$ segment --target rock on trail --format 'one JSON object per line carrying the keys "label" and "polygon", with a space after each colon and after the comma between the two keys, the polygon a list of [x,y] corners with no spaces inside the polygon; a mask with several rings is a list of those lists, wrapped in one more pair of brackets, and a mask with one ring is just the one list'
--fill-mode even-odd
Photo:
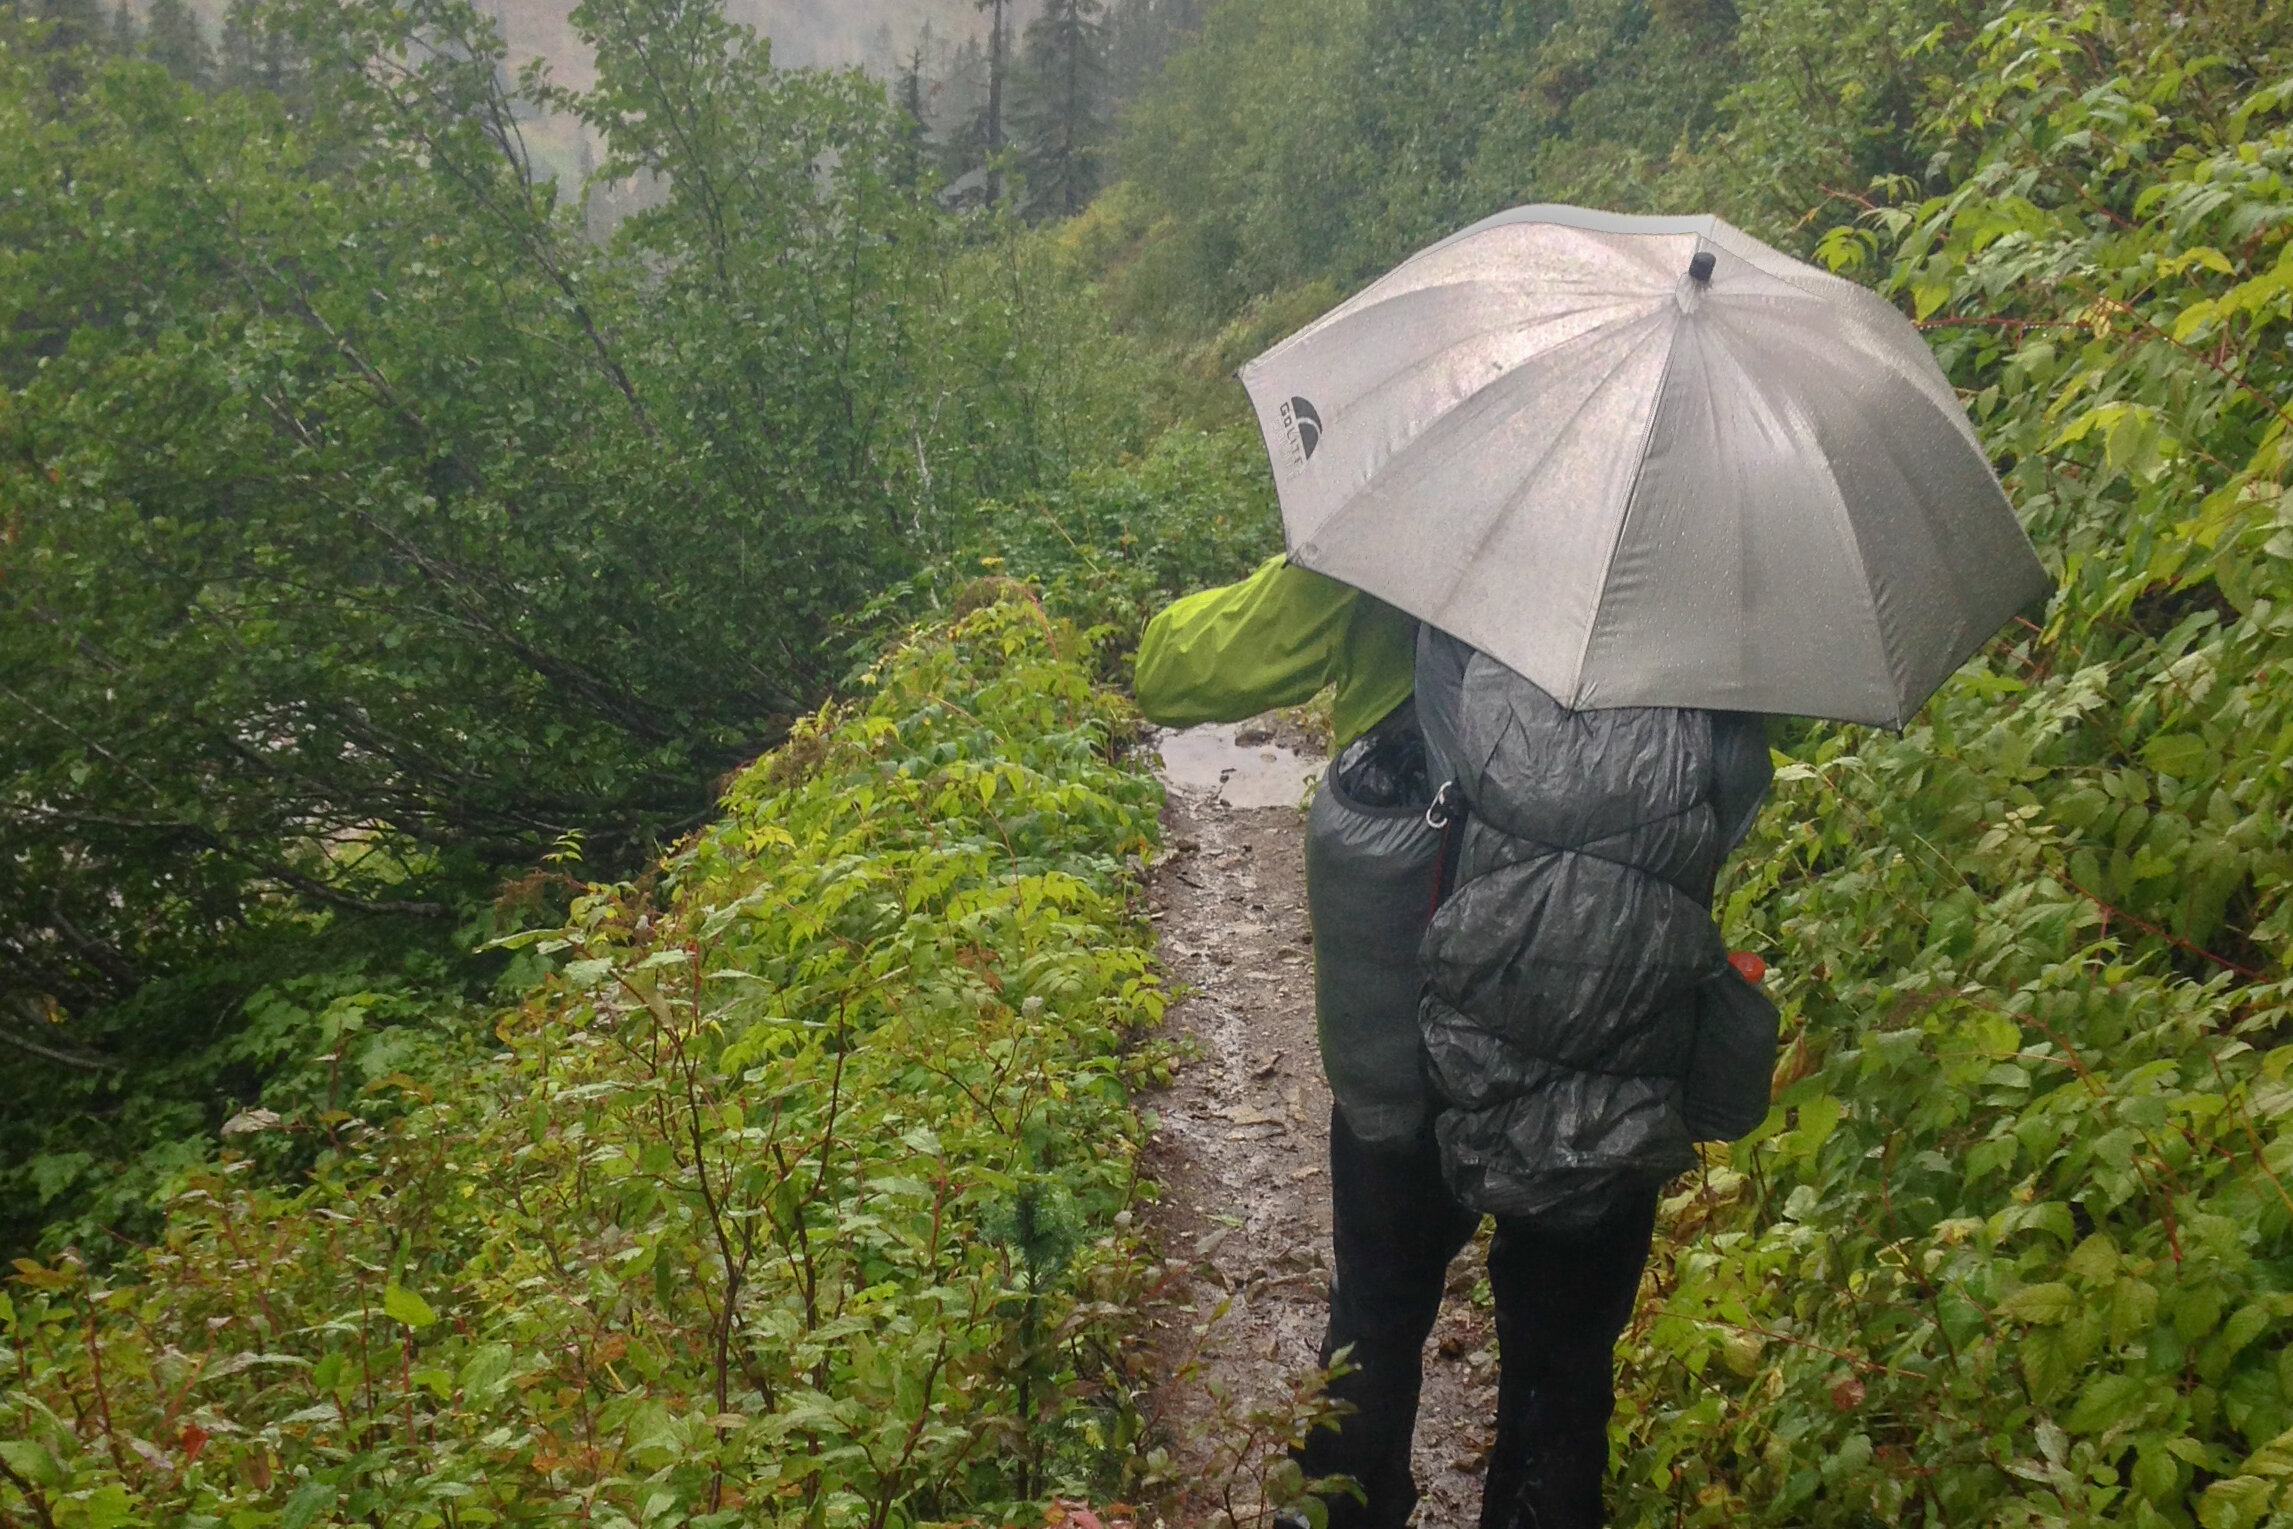
{"label": "rock on trail", "polygon": [[[1331,1267],[1327,1135],[1330,1100],[1315,1046],[1311,937],[1304,895],[1303,800],[1323,761],[1297,727],[1270,716],[1239,726],[1208,726],[1160,735],[1166,856],[1149,878],[1149,911],[1159,930],[1162,963],[1180,1000],[1170,1008],[1165,1030],[1198,1052],[1167,1090],[1142,1102],[1159,1115],[1147,1165],[1163,1189],[1152,1216],[1168,1266],[1156,1340],[1164,1369],[1158,1412],[1190,1485],[1178,1494],[1169,1523],[1188,1529],[1214,1524],[1229,1495],[1250,1525],[1256,1488],[1209,1478],[1210,1387],[1214,1379],[1237,1401],[1280,1398],[1317,1363]],[[1483,1273],[1479,1247],[1454,1265],[1443,1310],[1430,1341],[1415,1449],[1422,1529],[1463,1529],[1477,1521],[1480,1477],[1496,1401],[1490,1315],[1468,1298]],[[1224,1301],[1229,1309],[1203,1339],[1195,1331]],[[1199,1374],[1179,1374],[1200,1345]]]}

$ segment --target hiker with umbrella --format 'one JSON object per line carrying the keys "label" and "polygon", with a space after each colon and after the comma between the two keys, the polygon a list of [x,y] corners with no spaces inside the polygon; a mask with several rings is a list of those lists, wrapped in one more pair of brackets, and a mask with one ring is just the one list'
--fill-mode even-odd
{"label": "hiker with umbrella", "polygon": [[1916,331],[1876,294],[1781,255],[1713,217],[1648,219],[1542,205],[1497,215],[1421,253],[1243,370],[1274,467],[1289,552],[1242,583],[1180,600],[1149,623],[1136,668],[1141,707],[1158,722],[1231,720],[1335,686],[1336,755],[1308,824],[1308,898],[1316,932],[1317,1018],[1331,1090],[1334,1267],[1325,1361],[1346,1349],[1352,1369],[1331,1389],[1354,1410],[1299,1451],[1308,1475],[1350,1475],[1362,1493],[1331,1498],[1331,1525],[1398,1529],[1416,1501],[1409,1465],[1422,1355],[1451,1261],[1486,1213],[1502,1373],[1481,1521],[1485,1529],[1574,1529],[1601,1523],[1615,1342],[1632,1314],[1662,1182],[1694,1165],[1693,1141],[1740,1137],[1765,1115],[1776,1020],[1747,960],[1731,964],[1709,912],[1719,866],[1749,827],[1768,779],[1764,716],[1794,714],[1900,727],[1961,661],[2050,586],[1948,384]]}

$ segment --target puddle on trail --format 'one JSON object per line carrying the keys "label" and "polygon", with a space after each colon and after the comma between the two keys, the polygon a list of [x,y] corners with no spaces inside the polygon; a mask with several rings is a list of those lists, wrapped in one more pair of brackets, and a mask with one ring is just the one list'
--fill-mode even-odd
{"label": "puddle on trail", "polygon": [[[1161,733],[1158,744],[1164,782],[1174,789],[1213,797],[1224,806],[1243,809],[1294,806],[1302,803],[1307,784],[1320,776],[1324,761],[1271,741],[1238,743],[1236,724],[1209,724]],[[1245,736],[1258,737],[1263,735],[1243,724]]]}

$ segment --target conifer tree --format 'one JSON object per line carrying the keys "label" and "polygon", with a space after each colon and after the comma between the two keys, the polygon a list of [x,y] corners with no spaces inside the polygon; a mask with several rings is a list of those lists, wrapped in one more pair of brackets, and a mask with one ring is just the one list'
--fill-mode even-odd
{"label": "conifer tree", "polygon": [[1004,88],[1008,70],[1005,19],[1008,0],[975,0],[976,8],[989,14],[990,24],[987,46],[987,97],[979,136],[985,164],[989,167],[989,199],[999,204],[1004,196],[999,162],[1005,143],[1004,116]]}
{"label": "conifer tree", "polygon": [[108,36],[105,21],[97,0],[39,0],[30,8],[36,17],[51,27],[45,39],[48,49],[58,52],[84,47],[100,47]]}
{"label": "conifer tree", "polygon": [[126,56],[136,53],[139,28],[133,12],[125,0],[119,0],[112,13],[110,46],[114,53]]}
{"label": "conifer tree", "polygon": [[1105,137],[1106,28],[1100,0],[1048,0],[1043,12],[1027,27],[1020,118],[1021,160],[1027,171],[1026,210],[1033,217],[1071,216],[1080,211],[1099,187],[1099,149]]}
{"label": "conifer tree", "polygon": [[42,65],[46,92],[58,102],[79,96],[85,88],[87,79],[85,53],[104,49],[111,36],[98,0],[14,0],[6,6],[9,15],[26,15],[43,26],[38,33],[38,52],[45,55]]}
{"label": "conifer tree", "polygon": [[225,88],[268,90],[293,107],[303,99],[304,76],[300,61],[291,50],[286,36],[263,15],[260,0],[230,0],[222,25],[216,70],[220,84]]}
{"label": "conifer tree", "polygon": [[261,83],[262,28],[256,15],[253,0],[229,0],[222,23],[219,41],[219,72],[221,84],[227,88],[257,88]]}
{"label": "conifer tree", "polygon": [[176,80],[204,89],[213,83],[214,59],[198,19],[185,0],[149,0],[143,52],[147,57],[165,67]]}
{"label": "conifer tree", "polygon": [[[987,160],[988,100],[989,67],[984,44],[978,36],[967,37],[951,50],[941,83],[941,120],[952,125],[939,142],[940,177],[952,189],[983,168]],[[984,187],[984,175],[978,181]]]}
{"label": "conifer tree", "polygon": [[1201,0],[1110,0],[1106,24],[1107,100],[1116,105],[1133,97],[1164,63],[1201,26]]}
{"label": "conifer tree", "polygon": [[894,160],[894,174],[902,186],[912,187],[920,182],[929,136],[924,77],[925,58],[929,35],[928,23],[924,32],[899,70],[893,100],[900,112],[899,124],[900,148]]}

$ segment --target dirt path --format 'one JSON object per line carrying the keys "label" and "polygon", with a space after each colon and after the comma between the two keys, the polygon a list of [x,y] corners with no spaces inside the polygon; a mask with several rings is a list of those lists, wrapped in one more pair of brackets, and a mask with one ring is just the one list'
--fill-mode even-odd
{"label": "dirt path", "polygon": [[[1163,1418],[1192,1486],[1171,1510],[1173,1529],[1215,1525],[1236,1472],[1213,1469],[1202,1430],[1214,1407],[1205,1379],[1221,1383],[1239,1410],[1253,1399],[1275,1399],[1315,1365],[1325,1320],[1330,1247],[1327,1129],[1330,1101],[1315,1046],[1311,938],[1304,896],[1301,777],[1320,765],[1294,728],[1265,720],[1238,728],[1205,727],[1164,735],[1166,857],[1148,889],[1166,972],[1185,1000],[1173,1006],[1166,1026],[1200,1053],[1168,1091],[1145,1102],[1160,1115],[1150,1162],[1164,1189],[1155,1219],[1173,1276],[1159,1340],[1168,1377],[1200,1346],[1203,1377],[1165,1384]],[[1494,1410],[1494,1357],[1488,1314],[1468,1299],[1482,1272],[1478,1251],[1458,1261],[1431,1341],[1415,1447],[1423,1529],[1465,1529],[1477,1518],[1480,1474]],[[1223,1301],[1229,1309],[1202,1340],[1194,1331]]]}

